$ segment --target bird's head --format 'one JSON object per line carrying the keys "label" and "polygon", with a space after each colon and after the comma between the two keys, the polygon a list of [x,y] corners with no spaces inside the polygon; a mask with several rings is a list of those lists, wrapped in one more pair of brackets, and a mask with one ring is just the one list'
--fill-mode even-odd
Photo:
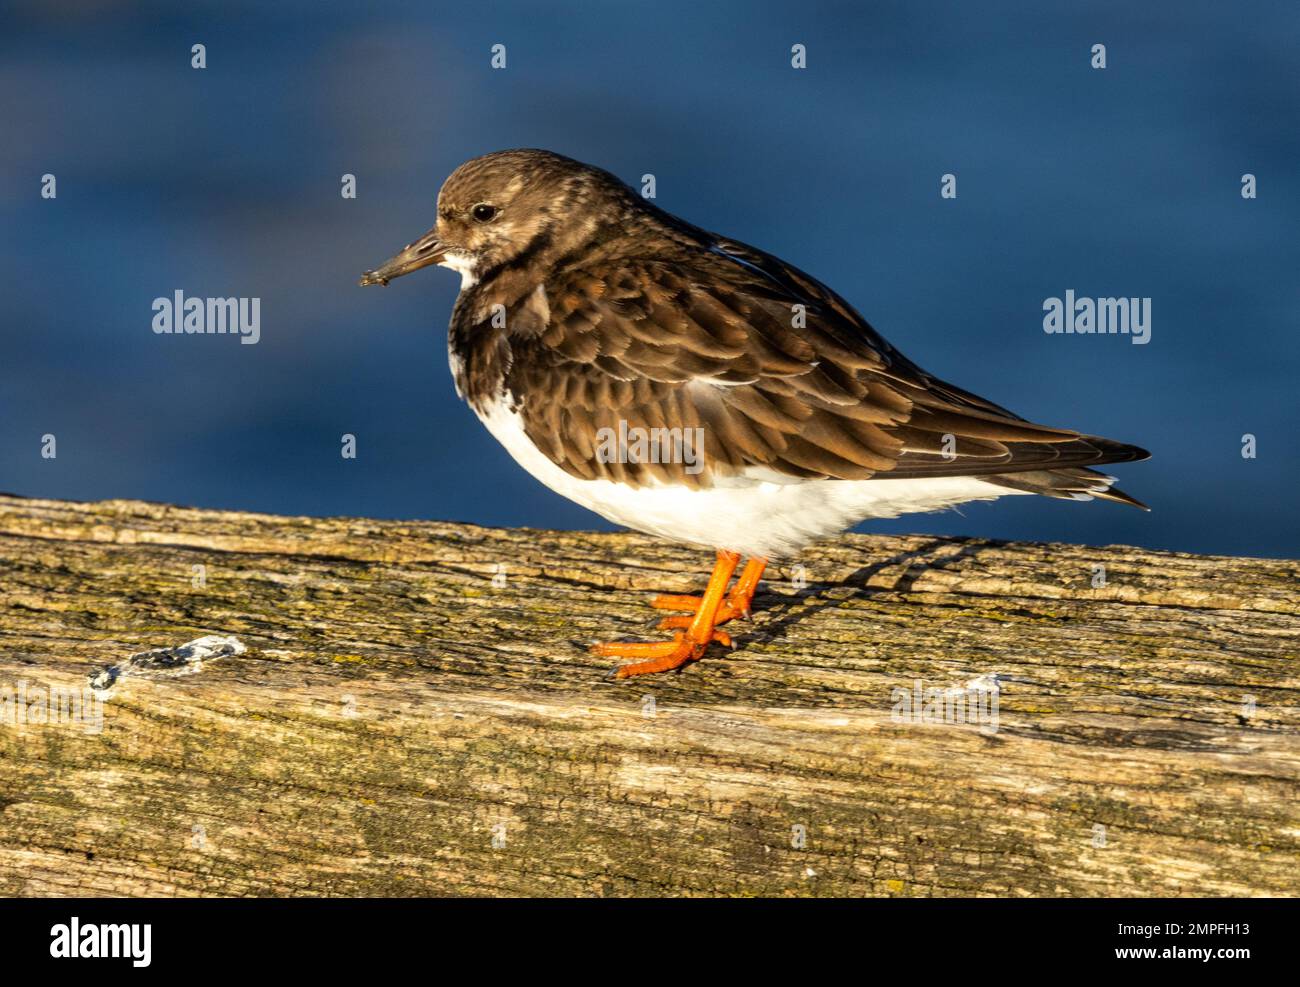
{"label": "bird's head", "polygon": [[541,150],[509,150],[489,154],[464,163],[447,178],[437,197],[437,220],[433,227],[375,270],[364,273],[361,285],[386,284],[391,279],[435,263],[460,272],[467,286],[480,278],[485,271],[502,268],[525,257],[540,255],[571,240],[590,235],[600,220],[599,197],[606,195],[622,196],[627,190],[614,176],[565,157]]}

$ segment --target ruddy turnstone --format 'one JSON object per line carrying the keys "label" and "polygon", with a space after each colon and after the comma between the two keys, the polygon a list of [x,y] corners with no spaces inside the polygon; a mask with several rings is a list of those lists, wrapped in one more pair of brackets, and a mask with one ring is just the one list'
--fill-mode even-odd
{"label": "ruddy turnstone", "polygon": [[[595,645],[597,654],[635,660],[614,670],[618,678],[672,669],[701,657],[711,642],[732,643],[719,625],[746,614],[768,559],[792,557],[805,545],[861,522],[1020,493],[1087,501],[1094,497],[1144,506],[1112,486],[1116,479],[1086,467],[1147,458],[1145,450],[1075,431],[1035,424],[927,373],[902,355],[833,290],[777,257],[671,216],[601,169],[542,150],[509,150],[468,160],[447,179],[438,196],[436,225],[360,281],[376,285],[431,264],[450,267],[463,279],[449,327],[449,359],[457,391],[521,466],[550,488],[621,526],[716,550],[716,564],[702,596],[659,596],[652,606],[691,613],[662,620],[671,641]],[[749,558],[734,586],[727,590],[742,557]]]}

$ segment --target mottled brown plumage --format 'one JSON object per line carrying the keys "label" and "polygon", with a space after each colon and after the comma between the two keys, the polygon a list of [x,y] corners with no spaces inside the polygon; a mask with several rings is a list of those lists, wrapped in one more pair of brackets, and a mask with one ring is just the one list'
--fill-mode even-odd
{"label": "mottled brown plumage", "polygon": [[[842,298],[814,278],[759,249],[701,230],[655,207],[607,172],[543,151],[509,151],[470,161],[449,178],[439,198],[439,239],[445,251],[476,258],[473,279],[456,303],[449,332],[459,392],[478,409],[504,395],[521,412],[528,437],[556,464],[575,477],[636,485],[656,480],[705,487],[747,468],[762,467],[790,477],[847,479],[1017,475],[1007,486],[1064,497],[1097,487],[1099,476],[1081,467],[1145,458],[1143,450],[1069,430],[1037,425],[926,373],[891,346]],[[703,428],[706,468],[694,474],[678,463],[603,462],[594,453],[594,435],[621,422],[639,428]],[[491,221],[477,223],[469,213],[484,202],[496,209]],[[1097,495],[1131,502],[1118,490]]]}

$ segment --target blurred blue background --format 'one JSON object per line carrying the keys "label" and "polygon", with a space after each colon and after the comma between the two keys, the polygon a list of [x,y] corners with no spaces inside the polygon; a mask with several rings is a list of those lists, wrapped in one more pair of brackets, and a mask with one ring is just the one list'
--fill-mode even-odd
{"label": "blurred blue background", "polygon": [[[462,161],[495,148],[545,147],[609,169],[631,183],[653,172],[660,205],[700,225],[768,249],[828,282],[921,366],[1027,416],[1147,446],[1155,458],[1115,470],[1153,511],[1022,498],[867,525],[865,530],[952,533],[1276,556],[1300,555],[1296,510],[1300,286],[1300,10],[1295,3],[1098,3],[1051,11],[1039,4],[475,3],[31,3],[5,4],[0,25],[0,490],[80,500],[125,497],[283,513],[467,520],[492,525],[610,527],[523,474],[455,396],[446,366],[445,331],[459,278],[434,268],[381,289],[359,289],[356,278],[431,225],[438,185]],[[179,289],[193,296],[260,296],[262,342],[242,346],[234,336],[155,336],[151,301]],[[1081,295],[1153,297],[1153,340],[1043,333],[1042,300],[1071,288]],[[957,174],[958,199],[940,199],[940,175]],[[1258,200],[1239,195],[1244,172],[1258,175]],[[341,434],[358,436],[357,460],[340,457]],[[808,68],[790,68],[791,44],[807,45]],[[57,175],[57,200],[39,197],[42,174]],[[42,434],[57,435],[58,459],[40,458]],[[190,68],[192,44],[207,45],[207,69]],[[1107,45],[1107,68],[1089,67],[1092,44]],[[340,197],[342,174],[357,175],[358,198]],[[1257,435],[1258,458],[1242,459],[1242,434]],[[507,45],[507,69],[489,67],[495,43]]]}

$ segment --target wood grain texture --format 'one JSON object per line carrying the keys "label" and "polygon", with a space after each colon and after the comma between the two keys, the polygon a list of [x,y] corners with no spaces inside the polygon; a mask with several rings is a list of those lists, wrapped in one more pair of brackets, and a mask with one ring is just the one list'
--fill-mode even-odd
{"label": "wood grain texture", "polygon": [[[610,637],[653,638],[650,593],[699,591],[712,560],[641,536],[490,529],[458,524],[280,517],[121,501],[78,503],[0,497],[0,691],[56,686],[80,691],[94,674],[135,654],[213,634],[235,636],[248,650],[204,662],[200,670],[130,669],[107,691],[100,733],[87,722],[0,723],[0,893],[8,895],[1294,895],[1300,888],[1299,566],[1294,562],[946,538],[845,536],[772,573],[733,652],[718,651],[679,674],[613,683],[585,645]],[[998,725],[899,722],[894,689],[957,688],[997,676]]]}

